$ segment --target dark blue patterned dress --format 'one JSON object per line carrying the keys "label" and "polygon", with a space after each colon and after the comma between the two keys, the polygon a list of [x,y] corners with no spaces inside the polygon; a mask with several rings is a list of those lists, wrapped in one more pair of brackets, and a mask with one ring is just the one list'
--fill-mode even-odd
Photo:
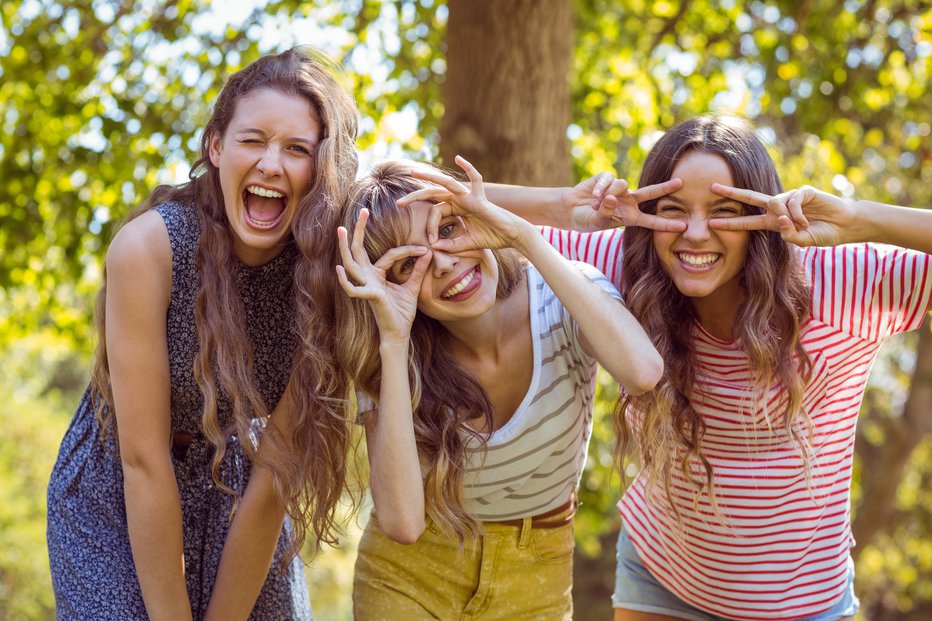
{"label": "dark blue patterned dress", "polygon": [[[123,473],[111,433],[102,444],[94,406],[87,391],[63,440],[48,490],[48,545],[59,620],[138,620],[147,618],[130,547],[123,493]],[[194,305],[199,283],[195,260],[200,227],[193,209],[174,203],[167,203],[156,208],[166,223],[172,251],[172,292],[167,317],[167,330],[171,385],[171,431],[192,433],[195,438],[186,451],[173,450],[172,460],[181,498],[186,581],[195,621],[204,617],[228,530],[233,497],[215,487],[209,470],[214,449],[199,430],[203,399],[194,379],[193,366],[198,347],[194,316]],[[294,322],[293,272],[297,252],[293,244],[267,265],[251,269],[238,263],[236,277],[247,315],[247,330],[254,347],[256,384],[271,410],[284,391],[297,343]],[[302,561],[296,557],[284,572],[278,568],[292,526],[286,522],[271,569],[250,619],[258,620],[312,619]],[[237,437],[231,437],[220,470],[220,480],[240,493],[244,492],[251,468]],[[226,399],[220,399],[219,413],[222,426],[233,420]]]}

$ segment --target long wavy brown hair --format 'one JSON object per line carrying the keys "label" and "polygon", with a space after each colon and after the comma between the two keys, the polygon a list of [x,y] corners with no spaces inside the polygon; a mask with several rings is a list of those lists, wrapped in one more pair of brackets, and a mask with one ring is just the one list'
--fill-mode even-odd
{"label": "long wavy brown hair", "polygon": [[[440,322],[418,312],[412,326],[409,368],[415,436],[420,460],[425,470],[425,503],[427,516],[443,530],[455,534],[461,542],[478,534],[479,522],[463,507],[463,477],[469,456],[468,445],[484,442],[489,435],[474,430],[466,422],[479,418],[485,421],[484,429],[493,429],[492,405],[480,382],[454,356],[450,335]],[[364,248],[373,263],[389,250],[405,244],[411,227],[408,208],[398,209],[395,201],[408,193],[430,186],[428,182],[410,176],[411,171],[428,165],[405,161],[387,161],[376,166],[370,174],[355,185],[345,206],[341,221],[348,232],[353,231],[361,209],[369,209]],[[370,395],[379,396],[381,376],[378,328],[368,302],[343,295],[338,303],[337,340],[338,360],[358,388]],[[515,250],[493,250],[499,269],[497,299],[507,299],[524,277],[524,261]]]}
{"label": "long wavy brown hair", "polygon": [[[623,294],[633,315],[637,318],[666,362],[663,378],[653,390],[637,397],[621,396],[616,405],[615,425],[619,440],[616,456],[623,473],[628,446],[633,442],[651,489],[663,489],[665,499],[680,517],[672,498],[673,474],[678,468],[684,481],[693,487],[695,504],[704,492],[716,507],[712,465],[702,452],[705,424],[690,401],[702,379],[697,374],[693,339],[697,316],[690,299],[681,293],[662,267],[654,249],[652,230],[629,226],[623,237]],[[802,406],[803,392],[811,373],[811,361],[800,342],[800,325],[810,313],[810,293],[798,255],[775,231],[752,231],[740,281],[745,294],[737,312],[734,329],[736,341],[749,358],[753,377],[757,379],[748,406],[763,407],[768,424],[775,423],[798,448],[808,468],[811,451],[811,421]],[[783,191],[774,163],[748,123],[731,116],[701,116],[672,128],[657,142],[646,159],[639,182],[640,187],[669,180],[678,162],[692,152],[717,154],[728,164],[735,186],[773,195]],[[775,379],[786,390],[786,405],[781,414],[767,411],[766,397]],[[657,199],[641,203],[642,212],[656,214]],[[637,430],[633,430],[628,415],[633,407],[640,419]],[[746,215],[763,213],[761,209],[744,204]],[[704,476],[696,476],[695,465]]]}
{"label": "long wavy brown hair", "polygon": [[[189,182],[178,186],[158,186],[147,201],[127,216],[125,223],[163,202],[174,201],[194,206],[201,229],[196,257],[200,283],[194,307],[199,347],[193,370],[204,400],[201,428],[215,449],[211,472],[216,484],[231,493],[216,475],[230,434],[250,438],[251,420],[270,414],[254,382],[254,352],[246,331],[245,310],[236,285],[231,233],[225,211],[219,171],[209,160],[209,143],[214,136],[222,138],[242,98],[253,90],[269,89],[304,98],[311,103],[321,126],[321,139],[315,148],[311,188],[299,204],[291,232],[299,253],[294,271],[295,321],[301,340],[295,356],[288,396],[296,407],[296,424],[291,439],[265,433],[274,448],[267,460],[275,475],[276,491],[295,521],[292,551],[298,550],[310,529],[318,541],[333,542],[336,534],[335,509],[345,486],[347,453],[350,441],[344,406],[348,385],[335,362],[333,337],[335,289],[330,267],[336,253],[332,232],[337,224],[338,210],[358,170],[356,150],[357,111],[353,100],[335,77],[339,69],[320,54],[296,48],[277,55],[266,55],[230,77],[217,99],[200,141],[200,158],[193,164]],[[98,347],[92,382],[102,434],[112,433],[115,426],[105,335],[106,274],[97,302]],[[222,426],[217,413],[220,395],[232,405],[233,430]],[[252,459],[257,458],[250,442],[241,443]]]}

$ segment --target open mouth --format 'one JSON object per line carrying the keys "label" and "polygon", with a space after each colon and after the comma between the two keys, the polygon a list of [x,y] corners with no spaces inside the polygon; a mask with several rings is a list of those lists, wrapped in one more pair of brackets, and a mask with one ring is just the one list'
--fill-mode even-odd
{"label": "open mouth", "polygon": [[684,265],[691,268],[700,269],[709,267],[719,261],[722,256],[720,253],[692,254],[682,253],[675,253],[675,255],[680,262]]}
{"label": "open mouth", "polygon": [[441,298],[446,301],[454,301],[466,296],[478,287],[481,283],[481,276],[478,265],[464,274],[457,282],[441,293]]}
{"label": "open mouth", "polygon": [[256,185],[249,185],[243,193],[243,199],[247,223],[256,228],[263,229],[273,228],[281,222],[287,206],[287,197],[280,192]]}

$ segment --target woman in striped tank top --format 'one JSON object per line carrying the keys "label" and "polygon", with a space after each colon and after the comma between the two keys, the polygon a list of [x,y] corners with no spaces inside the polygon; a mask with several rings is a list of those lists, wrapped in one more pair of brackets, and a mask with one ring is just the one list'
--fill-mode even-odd
{"label": "woman in striped tank top", "polygon": [[[622,396],[616,415],[620,457],[631,444],[642,468],[619,504],[624,525],[619,539],[615,621],[751,619],[849,619],[857,610],[851,557],[850,486],[856,420],[870,366],[885,336],[920,327],[932,300],[932,212],[862,201],[848,202],[808,187],[784,193],[773,162],[749,125],[732,117],[698,117],[668,131],[647,157],[640,181],[643,186],[679,178],[682,186],[660,199],[640,200],[640,214],[630,209],[631,195],[618,181],[599,211],[581,207],[587,226],[606,228],[628,223],[629,229],[587,234],[545,231],[545,235],[568,257],[588,261],[608,274],[618,274],[625,300],[665,359],[664,377],[650,393]],[[681,223],[681,231],[653,231],[630,225],[647,213]],[[608,182],[590,182],[597,197]],[[580,195],[579,188],[562,192],[566,196]]]}
{"label": "woman in striped tank top", "polygon": [[354,611],[356,620],[439,619],[572,619],[571,592],[574,500],[591,428],[595,365],[598,361],[633,395],[650,389],[663,372],[660,358],[607,279],[588,265],[572,265],[543,240],[534,226],[487,201],[480,174],[463,159],[456,160],[470,178],[470,188],[435,169],[407,162],[385,162],[354,188],[339,231],[342,265],[336,268],[346,295],[339,317],[340,360],[358,387],[360,422],[365,425],[375,509],[360,544],[354,587]]}

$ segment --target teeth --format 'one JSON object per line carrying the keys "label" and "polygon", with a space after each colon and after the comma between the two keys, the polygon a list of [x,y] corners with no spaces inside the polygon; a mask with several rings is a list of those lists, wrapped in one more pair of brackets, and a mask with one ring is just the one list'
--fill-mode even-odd
{"label": "teeth", "polygon": [[274,190],[268,189],[258,186],[253,185],[246,188],[249,193],[264,197],[275,198],[282,198],[285,196],[283,194]]}
{"label": "teeth", "polygon": [[717,254],[693,255],[691,254],[677,254],[678,259],[689,266],[696,267],[705,267],[710,265],[718,260],[719,255]]}
{"label": "teeth", "polygon": [[469,272],[466,276],[455,285],[442,293],[441,298],[449,298],[454,296],[464,290],[469,284],[475,276],[476,270],[474,269]]}

